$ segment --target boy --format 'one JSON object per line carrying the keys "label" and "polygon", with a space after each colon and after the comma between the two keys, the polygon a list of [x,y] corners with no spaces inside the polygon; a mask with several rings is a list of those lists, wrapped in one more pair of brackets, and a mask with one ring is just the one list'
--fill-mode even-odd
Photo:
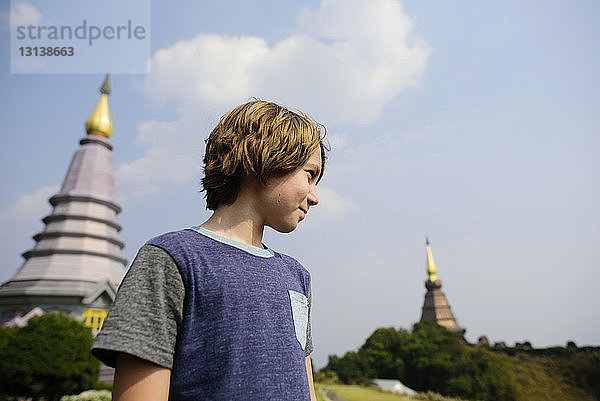
{"label": "boy", "polygon": [[310,324],[310,273],[291,257],[273,251],[261,243],[265,225],[281,232],[291,232],[317,202],[316,186],[323,174],[325,163],[325,148],[320,128],[306,117],[269,102],[251,101],[235,108],[223,117],[207,139],[202,186],[206,192],[207,208],[214,212],[205,223],[188,229],[164,234],[150,240],[142,247],[120,286],[116,299],[92,348],[93,354],[109,366],[116,366],[113,395],[115,401],[142,400],[315,400],[310,359],[312,344]]}

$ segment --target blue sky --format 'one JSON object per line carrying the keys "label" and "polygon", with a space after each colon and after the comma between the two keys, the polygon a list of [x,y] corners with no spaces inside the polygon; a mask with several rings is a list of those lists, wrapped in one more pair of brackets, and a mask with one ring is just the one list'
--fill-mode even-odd
{"label": "blue sky", "polygon": [[[600,5],[591,1],[468,2],[370,1],[226,1],[151,3],[151,56],[149,74],[113,74],[109,104],[115,129],[113,137],[118,197],[123,206],[121,239],[126,242],[125,256],[131,260],[144,241],[161,232],[201,223],[208,215],[199,186],[203,141],[223,113],[254,96],[300,108],[326,125],[332,147],[327,173],[319,186],[321,202],[295,232],[284,236],[267,230],[266,244],[298,259],[312,272],[314,301],[313,324],[316,366],[324,366],[328,355],[356,349],[376,327],[409,327],[419,318],[425,291],[425,234],[429,235],[443,288],[458,320],[471,341],[484,334],[492,341],[531,341],[534,346],[565,344],[569,339],[579,344],[599,344],[600,322],[595,317],[600,301],[594,286],[600,279],[597,244],[600,239],[599,175],[600,111]],[[44,228],[40,220],[51,211],[46,199],[58,189],[83,131],[83,125],[97,101],[102,74],[10,74],[9,3],[3,1],[0,64],[2,132],[0,222],[0,281],[8,280],[22,264],[20,254],[34,245],[30,237]]]}

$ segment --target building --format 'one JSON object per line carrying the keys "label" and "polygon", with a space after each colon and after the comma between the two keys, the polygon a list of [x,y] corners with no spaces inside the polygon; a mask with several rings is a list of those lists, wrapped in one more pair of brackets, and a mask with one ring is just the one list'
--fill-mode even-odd
{"label": "building", "polygon": [[115,219],[121,208],[114,196],[114,174],[113,147],[109,139],[113,130],[109,112],[107,97],[110,91],[108,74],[101,88],[100,100],[85,124],[86,134],[79,142],[79,146],[72,159],[60,191],[48,199],[54,210],[42,220],[46,228],[32,237],[36,242],[34,247],[22,254],[25,262],[11,279],[0,286],[0,320],[3,324],[22,325],[32,310],[39,307],[44,313],[63,312],[83,321],[95,333],[100,330],[109,307],[113,301],[127,264],[121,253],[124,243],[117,238],[121,227]]}
{"label": "building", "polygon": [[422,309],[421,322],[434,322],[444,327],[453,332],[464,334],[465,330],[459,327],[453,314],[445,295],[441,289],[441,282],[437,276],[437,271],[428,238],[426,241],[426,266],[428,277],[425,283],[426,291],[424,302]]}

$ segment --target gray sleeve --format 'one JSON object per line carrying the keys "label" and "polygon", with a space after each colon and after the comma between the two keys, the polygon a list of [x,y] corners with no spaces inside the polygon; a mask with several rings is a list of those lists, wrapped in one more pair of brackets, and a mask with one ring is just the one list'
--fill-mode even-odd
{"label": "gray sleeve", "polygon": [[93,355],[109,366],[115,367],[118,352],[124,352],[152,362],[171,370],[178,329],[181,325],[185,292],[182,278],[175,262],[167,252],[157,246],[143,245],[120,285],[116,298],[91,349]]}
{"label": "gray sleeve", "polygon": [[312,298],[312,294],[311,287],[309,287],[307,296],[308,316],[307,332],[306,339],[306,343],[305,350],[306,356],[310,356],[310,355],[313,351],[313,345],[311,327],[311,312]]}

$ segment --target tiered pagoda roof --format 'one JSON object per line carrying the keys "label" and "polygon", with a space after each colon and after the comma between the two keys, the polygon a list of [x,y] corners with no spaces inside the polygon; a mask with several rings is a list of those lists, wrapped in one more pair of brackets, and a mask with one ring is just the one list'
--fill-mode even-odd
{"label": "tiered pagoda roof", "polygon": [[433,257],[428,238],[426,241],[426,267],[428,278],[425,283],[427,291],[425,297],[420,321],[425,322],[434,322],[444,327],[453,332],[464,333],[464,329],[459,327],[453,314],[445,295],[441,289],[442,285],[437,275],[437,269]]}
{"label": "tiered pagoda roof", "polygon": [[105,311],[112,302],[128,261],[120,253],[125,244],[117,237],[121,227],[115,218],[122,208],[114,197],[114,175],[113,146],[109,139],[113,129],[108,107],[107,96],[110,92],[108,74],[101,89],[100,100],[86,123],[86,136],[81,138],[59,192],[48,199],[53,208],[50,214],[42,219],[45,229],[32,237],[36,242],[34,247],[22,254],[26,261],[11,279],[0,286],[0,311],[2,322],[24,315],[34,308],[39,307],[46,311],[63,311],[85,321],[97,330],[101,324]]}

